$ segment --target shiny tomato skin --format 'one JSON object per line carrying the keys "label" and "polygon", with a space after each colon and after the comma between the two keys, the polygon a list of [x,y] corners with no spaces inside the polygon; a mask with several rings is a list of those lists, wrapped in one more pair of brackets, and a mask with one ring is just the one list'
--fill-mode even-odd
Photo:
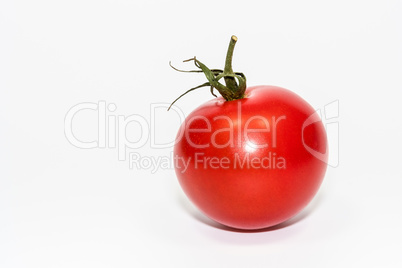
{"label": "shiny tomato skin", "polygon": [[[248,87],[245,99],[226,101],[221,97],[208,101],[189,114],[178,133],[174,150],[175,160],[175,169],[180,185],[190,200],[208,217],[224,225],[240,229],[260,229],[276,225],[285,221],[300,212],[312,199],[317,192],[325,175],[327,158],[327,141],[325,129],[314,109],[309,104],[296,94],[283,88],[271,86]],[[318,152],[321,157],[314,156],[306,147]],[[317,122],[308,125],[304,123],[310,118]]]}

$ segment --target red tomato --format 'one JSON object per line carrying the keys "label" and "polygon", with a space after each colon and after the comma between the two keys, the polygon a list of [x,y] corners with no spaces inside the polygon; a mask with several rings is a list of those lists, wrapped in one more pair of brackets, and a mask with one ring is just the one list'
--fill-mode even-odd
{"label": "red tomato", "polygon": [[[207,216],[225,225],[242,229],[260,229],[278,224],[292,217],[304,208],[317,192],[325,174],[328,153],[325,129],[314,109],[304,100],[292,92],[282,88],[271,86],[246,87],[246,77],[243,73],[233,72],[232,65],[233,50],[238,38],[232,35],[227,53],[224,70],[210,69],[194,57],[186,61],[193,61],[199,70],[191,71],[204,73],[208,82],[188,90],[173,102],[192,90],[207,86],[218,91],[223,96],[208,102],[194,110],[186,119],[179,131],[174,149],[176,174],[184,191],[196,206]],[[223,77],[225,85],[219,82]]]}
{"label": "red tomato", "polygon": [[[327,151],[327,140],[325,130],[313,108],[299,96],[285,89],[273,86],[258,86],[247,88],[244,98],[228,101],[220,97],[207,102],[196,109],[188,116],[180,128],[174,150],[175,160],[175,170],[181,186],[188,197],[205,215],[220,223],[231,227],[243,229],[259,229],[275,225],[285,221],[301,211],[311,200],[319,189],[326,170]],[[312,154],[311,150],[320,154],[320,160]]]}

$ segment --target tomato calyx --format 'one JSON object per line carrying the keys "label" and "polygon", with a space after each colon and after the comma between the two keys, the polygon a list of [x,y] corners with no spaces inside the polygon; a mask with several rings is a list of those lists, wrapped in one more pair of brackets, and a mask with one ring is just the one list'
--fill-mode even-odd
{"label": "tomato calyx", "polygon": [[[237,36],[232,35],[227,52],[224,70],[216,69],[210,69],[204,64],[194,57],[182,62],[188,62],[193,61],[195,65],[199,70],[192,70],[188,71],[182,70],[176,68],[169,62],[170,66],[175,70],[180,72],[203,73],[207,77],[208,82],[195,87],[188,90],[177,98],[172,102],[168,109],[169,110],[174,103],[182,97],[188,93],[196,89],[203,87],[210,87],[211,94],[217,97],[212,90],[215,88],[226,101],[230,101],[244,98],[245,94],[246,86],[246,78],[244,74],[239,72],[233,72],[232,65],[232,61],[234,48],[237,41]],[[225,85],[219,82],[223,77]]]}

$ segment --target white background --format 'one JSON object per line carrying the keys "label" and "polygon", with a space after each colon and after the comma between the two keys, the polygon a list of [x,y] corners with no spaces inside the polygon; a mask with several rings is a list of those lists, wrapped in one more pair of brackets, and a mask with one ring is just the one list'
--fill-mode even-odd
{"label": "white background", "polygon": [[[4,1],[0,5],[0,267],[303,267],[400,267],[402,263],[401,170],[402,129],[400,100],[402,95],[402,3],[398,1],[125,1],[77,1]],[[236,232],[221,227],[200,214],[183,194],[172,169],[129,169],[129,161],[119,161],[117,148],[80,149],[70,144],[64,135],[64,119],[70,108],[82,102],[116,104],[116,111],[107,113],[113,117],[135,115],[141,116],[150,124],[150,103],[167,103],[189,88],[204,82],[203,75],[174,72],[168,65],[169,59],[180,68],[192,68],[191,64],[182,64],[181,60],[196,56],[210,67],[222,69],[228,41],[233,33],[239,38],[234,57],[234,69],[247,75],[249,85],[270,84],[292,89],[317,109],[339,99],[339,165],[328,169],[323,185],[314,200],[302,213],[280,226],[261,232]],[[172,141],[180,122],[177,114],[159,109],[156,116],[154,133],[159,141]],[[97,113],[88,111],[74,117],[73,131],[81,140],[91,141],[97,138]],[[212,97],[205,87],[188,95],[176,104],[185,114]],[[156,149],[148,142],[141,148],[129,151],[148,157],[169,157],[172,148]],[[131,124],[125,131],[134,141],[141,138],[139,124]]]}

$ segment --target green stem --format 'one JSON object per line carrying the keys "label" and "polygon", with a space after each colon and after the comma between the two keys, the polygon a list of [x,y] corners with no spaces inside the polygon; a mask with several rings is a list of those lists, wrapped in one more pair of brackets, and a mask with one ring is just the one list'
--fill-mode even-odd
{"label": "green stem", "polygon": [[[246,89],[246,78],[244,74],[238,72],[234,73],[232,67],[232,61],[234,48],[237,41],[237,37],[233,35],[230,41],[226,57],[225,66],[223,71],[218,69],[210,69],[195,57],[184,61],[184,62],[193,61],[195,65],[199,70],[186,71],[180,70],[174,67],[169,63],[171,67],[177,71],[184,72],[202,72],[207,77],[208,82],[193,88],[187,91],[183,94],[178,97],[172,104],[173,105],[176,101],[189,92],[202,87],[209,86],[211,91],[212,95],[217,96],[213,93],[213,89],[216,89],[222,96],[226,101],[230,101],[244,98]],[[218,81],[224,77],[225,85],[222,84]]]}
{"label": "green stem", "polygon": [[[232,63],[233,54],[235,45],[237,41],[237,37],[233,35],[232,34],[228,49],[226,57],[225,65],[224,70],[224,74],[233,74]],[[238,90],[238,86],[236,82],[235,78],[231,77],[224,77],[225,83],[228,89],[229,88],[232,92],[236,92]]]}

